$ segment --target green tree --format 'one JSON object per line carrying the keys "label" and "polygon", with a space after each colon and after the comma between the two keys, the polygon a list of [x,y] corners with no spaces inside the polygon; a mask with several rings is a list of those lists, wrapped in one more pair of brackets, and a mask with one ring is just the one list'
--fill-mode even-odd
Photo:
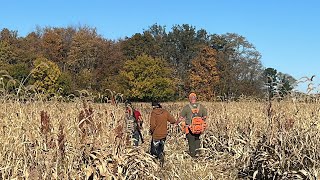
{"label": "green tree", "polygon": [[160,51],[159,50],[156,45],[157,43],[156,41],[149,32],[145,32],[142,34],[138,33],[134,34],[131,38],[126,38],[121,44],[123,53],[127,59],[133,59],[140,55],[145,54],[146,54],[150,56],[155,57],[155,54]]}
{"label": "green tree", "polygon": [[57,81],[58,86],[60,89],[60,93],[63,95],[67,95],[71,93],[74,89],[74,82],[72,81],[72,77],[70,73],[68,72],[62,72]]}
{"label": "green tree", "polygon": [[197,54],[204,45],[208,45],[208,37],[206,31],[202,29],[197,31],[196,32],[196,28],[187,24],[181,25],[176,25],[172,27],[172,31],[168,33],[167,37],[165,39],[166,51],[165,49],[166,59],[170,60],[171,63],[177,67],[179,73],[184,77],[186,72],[191,66],[191,60],[198,55]]}
{"label": "green tree", "polygon": [[93,72],[89,69],[82,69],[79,73],[76,79],[77,79],[77,82],[78,88],[83,89],[87,89],[92,90],[92,86]]}
{"label": "green tree", "polygon": [[155,58],[156,57],[161,57],[164,55],[163,51],[164,39],[167,35],[164,26],[159,26],[161,25],[154,24],[148,29],[143,31],[143,33],[137,33],[132,36],[129,38],[126,37],[125,39],[121,41],[121,49],[126,59],[133,59],[140,55],[145,54],[146,54]]}
{"label": "green tree", "polygon": [[29,74],[31,70],[32,69],[29,69],[27,65],[24,63],[17,63],[19,64],[14,64],[9,66],[8,69],[9,74],[15,79],[21,81],[25,79]]}
{"label": "green tree", "polygon": [[268,98],[271,99],[274,95],[276,93],[276,89],[278,82],[277,74],[277,70],[273,68],[266,68],[264,71],[263,76],[264,74],[264,80],[267,90],[268,94]]}
{"label": "green tree", "polygon": [[291,76],[291,75],[280,72],[277,74],[279,81],[280,85],[280,89],[279,90],[282,96],[284,96],[288,94],[290,92],[295,88],[296,79]]}
{"label": "green tree", "polygon": [[264,76],[265,82],[269,96],[270,99],[276,95],[277,94],[278,94],[282,97],[283,97],[288,94],[288,93],[294,89],[294,86],[296,82],[296,79],[291,76],[291,75],[280,72],[273,68],[266,68],[264,71]]}
{"label": "green tree", "polygon": [[57,93],[59,87],[58,84],[58,78],[60,77],[61,73],[60,69],[59,69],[58,65],[53,62],[48,60],[45,58],[37,58],[34,62],[34,67],[32,70],[32,76],[34,80],[34,84],[36,88],[39,92],[50,93]]}
{"label": "green tree", "polygon": [[127,61],[121,74],[123,78],[123,82],[126,89],[125,95],[131,99],[145,101],[156,100],[163,101],[172,99],[174,94],[174,80],[170,78],[172,73],[172,70],[164,60],[159,58],[153,58],[149,56],[145,55],[140,55],[136,59]]}

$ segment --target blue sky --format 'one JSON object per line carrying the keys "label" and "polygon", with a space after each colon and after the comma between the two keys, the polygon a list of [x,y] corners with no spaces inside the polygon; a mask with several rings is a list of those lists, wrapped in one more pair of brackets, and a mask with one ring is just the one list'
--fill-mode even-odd
{"label": "blue sky", "polygon": [[[1,0],[0,23],[0,29],[5,28],[12,30],[18,30],[19,36],[24,36],[35,29],[38,26],[43,27],[47,26],[60,27],[83,25],[87,25],[97,28],[98,33],[109,39],[116,39],[125,37],[144,30],[155,23],[166,26],[168,31],[173,25],[180,24],[189,24],[194,26],[198,29],[204,29],[211,34],[223,34],[229,32],[239,34],[247,38],[248,41],[255,45],[256,49],[262,54],[262,64],[266,67],[272,67],[284,73],[287,73],[298,79],[304,76],[310,77],[316,74],[315,83],[317,86],[320,82],[320,66],[318,53],[320,52],[320,1],[314,0],[267,0],[263,1],[255,0],[231,0],[227,1],[207,0],[199,1],[183,0],[163,0],[159,1],[143,0],[118,0],[114,1],[94,0],[86,1],[82,0],[30,0],[26,1],[22,0]],[[301,86],[297,89],[302,90],[306,89],[306,86]]]}

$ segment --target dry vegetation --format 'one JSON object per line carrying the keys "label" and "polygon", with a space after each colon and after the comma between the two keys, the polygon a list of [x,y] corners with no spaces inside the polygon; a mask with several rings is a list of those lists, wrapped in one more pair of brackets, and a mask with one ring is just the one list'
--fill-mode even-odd
{"label": "dry vegetation", "polygon": [[[148,124],[151,108],[149,104],[133,104],[144,116],[144,125],[143,134],[146,142],[137,148],[131,147],[127,141],[124,126],[124,105],[100,104],[80,99],[73,102],[43,101],[24,102],[1,99],[0,110],[0,179],[57,179],[183,179],[273,179],[320,179],[320,107],[318,103],[293,102],[285,101],[268,103],[251,100],[242,100],[238,102],[224,102],[204,103],[209,113],[209,128],[202,137],[203,148],[200,157],[193,159],[186,154],[187,146],[185,138],[177,126],[170,126],[170,133],[167,139],[165,147],[166,159],[164,168],[160,168],[158,161],[148,154],[150,138],[148,131]],[[176,117],[185,103],[164,103],[164,107]]]}

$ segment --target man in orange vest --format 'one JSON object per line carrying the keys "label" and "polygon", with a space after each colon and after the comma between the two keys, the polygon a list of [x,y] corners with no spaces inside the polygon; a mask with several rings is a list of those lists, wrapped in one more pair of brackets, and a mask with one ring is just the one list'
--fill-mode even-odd
{"label": "man in orange vest", "polygon": [[186,134],[186,137],[188,141],[189,149],[189,153],[191,157],[195,157],[198,149],[200,148],[200,136],[206,128],[206,125],[205,121],[207,117],[207,110],[202,104],[198,103],[197,102],[197,95],[194,93],[190,93],[189,98],[189,104],[185,106],[184,107],[180,115],[179,121],[177,122],[178,124],[181,120],[182,122],[182,126],[183,130]]}

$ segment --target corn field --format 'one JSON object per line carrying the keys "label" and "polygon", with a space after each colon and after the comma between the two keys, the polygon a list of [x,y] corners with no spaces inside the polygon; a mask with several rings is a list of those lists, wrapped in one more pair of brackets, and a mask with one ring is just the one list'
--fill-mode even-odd
{"label": "corn field", "polygon": [[[76,98],[71,101],[66,101],[55,99],[49,101],[36,99],[24,101],[1,97],[0,106],[0,179],[179,179],[183,180],[194,179],[320,179],[320,106],[319,102],[293,101],[289,100],[275,101],[266,101],[244,98],[236,102],[202,102],[208,110],[208,128],[201,138],[200,156],[192,159],[187,153],[188,148],[186,138],[178,126],[168,124],[169,132],[165,145],[165,161],[163,169],[157,160],[148,153],[151,139],[148,128],[151,109],[151,103],[133,103],[133,106],[141,112],[144,121],[142,133],[146,142],[136,147],[132,146],[125,129],[125,107],[123,103],[114,104],[110,103],[94,103],[88,98]],[[179,113],[188,102],[162,103],[162,105],[177,119]]]}

